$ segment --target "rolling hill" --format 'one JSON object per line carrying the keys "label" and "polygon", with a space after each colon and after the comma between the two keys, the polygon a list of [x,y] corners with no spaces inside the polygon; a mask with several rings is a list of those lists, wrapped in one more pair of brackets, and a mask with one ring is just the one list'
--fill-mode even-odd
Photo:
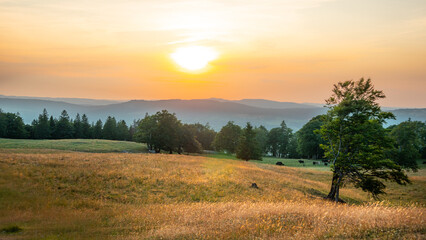
{"label": "rolling hill", "polygon": [[[285,102],[281,102],[259,99],[227,100],[221,99],[205,99],[183,100],[178,99],[149,101],[145,100],[134,100],[123,102],[108,103],[103,100],[99,100],[90,101],[86,99],[83,102],[92,104],[83,104],[81,99],[68,99],[66,103],[60,99],[49,100],[45,99],[13,98],[2,96],[0,99],[0,107],[3,111],[10,112],[19,112],[26,123],[30,123],[34,119],[46,108],[48,113],[56,117],[60,115],[61,111],[66,109],[72,119],[78,113],[87,115],[90,121],[103,120],[109,116],[113,116],[120,120],[121,118],[130,124],[133,120],[143,118],[146,113],[152,114],[163,109],[176,113],[177,117],[186,123],[192,123],[199,122],[203,124],[208,123],[217,131],[229,121],[233,121],[242,126],[249,122],[257,126],[262,125],[269,129],[278,126],[284,119],[289,127],[297,131],[300,128],[313,117],[326,112],[326,108],[308,104]],[[389,122],[391,125],[408,119],[426,121],[426,108],[420,109],[398,109],[392,110],[398,118]]]}

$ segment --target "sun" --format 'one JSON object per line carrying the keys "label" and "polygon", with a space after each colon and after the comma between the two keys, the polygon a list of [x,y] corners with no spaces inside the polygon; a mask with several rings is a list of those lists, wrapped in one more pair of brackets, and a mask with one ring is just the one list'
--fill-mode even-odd
{"label": "sun", "polygon": [[218,56],[217,52],[211,48],[202,46],[190,46],[186,47],[182,47],[178,48],[175,52],[170,55],[173,60],[181,67],[187,70],[192,71],[196,71],[204,69],[208,65],[210,61],[215,60]]}

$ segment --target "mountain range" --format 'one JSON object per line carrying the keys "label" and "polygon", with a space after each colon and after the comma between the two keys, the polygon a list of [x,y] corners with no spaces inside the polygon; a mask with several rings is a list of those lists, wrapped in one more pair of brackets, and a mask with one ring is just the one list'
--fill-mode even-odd
{"label": "mountain range", "polygon": [[[134,100],[126,101],[66,98],[12,97],[0,95],[0,108],[5,112],[18,112],[26,123],[30,123],[34,118],[35,120],[45,107],[49,114],[58,117],[62,110],[66,110],[72,119],[77,113],[86,114],[91,122],[100,119],[104,121],[108,116],[113,116],[118,120],[124,120],[128,123],[132,123],[133,121],[144,117],[146,113],[153,114],[158,111],[165,109],[172,113],[176,113],[177,117],[185,123],[194,123],[198,122],[204,124],[208,123],[213,129],[218,130],[229,121],[233,121],[240,126],[244,126],[246,122],[250,122],[256,126],[262,125],[269,129],[276,127],[284,120],[289,127],[295,130],[299,129],[313,117],[326,112],[328,109],[321,104],[307,103],[282,102],[260,99],[229,100],[216,98],[204,99],[182,100],[178,99],[164,100]],[[388,122],[388,124],[396,124],[410,118],[413,120],[426,121],[426,108],[390,108],[388,109],[396,115],[397,119]]]}

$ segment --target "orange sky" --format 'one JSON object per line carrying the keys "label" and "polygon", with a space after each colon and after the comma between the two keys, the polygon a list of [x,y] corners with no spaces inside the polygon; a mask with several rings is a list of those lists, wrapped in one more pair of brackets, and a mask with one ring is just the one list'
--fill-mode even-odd
{"label": "orange sky", "polygon": [[[391,0],[266,0],[256,1],[224,0],[208,1],[202,0],[182,1],[160,0],[151,1],[121,0],[62,1],[56,0],[0,0],[0,94],[7,95],[117,99],[224,98],[228,99],[257,98],[285,101],[322,103],[331,93],[332,84],[339,81],[371,77],[376,88],[384,90],[388,98],[382,102],[385,106],[407,107],[426,107],[426,0],[399,1]],[[176,49],[190,46],[203,46],[216,50],[218,58],[210,62],[208,67],[199,72],[182,71],[170,56]]]}

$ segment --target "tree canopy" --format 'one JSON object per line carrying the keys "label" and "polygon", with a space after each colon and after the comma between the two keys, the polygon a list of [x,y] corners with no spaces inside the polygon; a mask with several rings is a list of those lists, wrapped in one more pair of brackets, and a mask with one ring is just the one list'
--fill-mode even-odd
{"label": "tree canopy", "polygon": [[256,133],[250,123],[247,123],[246,127],[243,129],[237,148],[236,157],[247,161],[251,159],[256,160],[261,160],[262,156],[262,151],[258,142],[256,138]]}
{"label": "tree canopy", "polygon": [[381,180],[386,180],[393,181],[399,184],[405,184],[409,182],[408,178],[399,165],[386,156],[386,151],[392,147],[393,141],[388,135],[383,127],[383,123],[388,119],[394,118],[392,113],[382,111],[377,101],[385,97],[384,92],[374,89],[370,79],[367,80],[361,79],[358,81],[350,81],[340,82],[334,86],[332,96],[325,101],[329,107],[324,123],[321,127],[320,133],[326,143],[322,145],[326,158],[330,159],[332,166],[333,175],[331,189],[327,197],[335,201],[340,201],[339,196],[339,190],[343,183],[348,182],[354,183],[355,187],[359,188],[372,194],[373,197],[377,198],[379,194],[384,193],[385,186]]}

